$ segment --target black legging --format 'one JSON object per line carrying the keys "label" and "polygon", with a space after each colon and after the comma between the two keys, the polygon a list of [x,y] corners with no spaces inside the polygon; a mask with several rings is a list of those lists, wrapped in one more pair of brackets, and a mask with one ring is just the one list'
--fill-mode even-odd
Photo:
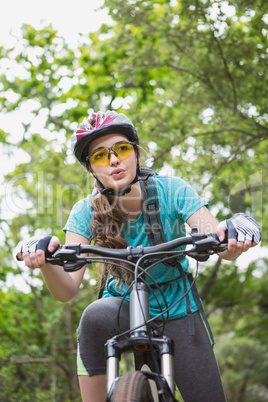
{"label": "black legging", "polygon": [[[198,312],[193,314],[195,325],[195,336],[189,336],[187,317],[168,321],[165,326],[164,335],[174,340],[175,344],[175,357],[174,361],[175,377],[175,381],[185,402],[221,402],[226,401],[215,357],[205,328]],[[80,355],[83,364],[89,376],[92,376],[106,373],[106,369],[105,350],[104,345],[108,339],[117,334],[117,323],[116,319],[121,299],[114,297],[110,297],[95,301],[86,308],[82,316],[78,330],[78,339]],[[121,307],[120,320],[121,332],[126,331],[129,327],[129,303],[125,301]]]}

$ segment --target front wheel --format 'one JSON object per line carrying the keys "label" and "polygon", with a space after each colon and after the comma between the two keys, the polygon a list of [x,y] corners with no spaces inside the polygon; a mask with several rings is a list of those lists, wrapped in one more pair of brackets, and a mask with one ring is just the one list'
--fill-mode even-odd
{"label": "front wheel", "polygon": [[134,372],[129,372],[123,375],[118,381],[113,392],[111,402],[154,402],[152,395],[148,379],[144,374],[138,371],[132,371]]}

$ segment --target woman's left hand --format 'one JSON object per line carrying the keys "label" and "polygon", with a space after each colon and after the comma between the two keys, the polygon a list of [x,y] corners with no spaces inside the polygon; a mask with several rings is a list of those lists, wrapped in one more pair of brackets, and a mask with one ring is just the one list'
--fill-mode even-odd
{"label": "woman's left hand", "polygon": [[221,242],[228,240],[228,247],[227,251],[230,255],[230,259],[234,259],[250,248],[255,246],[260,243],[261,237],[261,232],[260,227],[256,221],[251,217],[244,213],[237,213],[231,217],[231,218],[219,223],[216,232]]}

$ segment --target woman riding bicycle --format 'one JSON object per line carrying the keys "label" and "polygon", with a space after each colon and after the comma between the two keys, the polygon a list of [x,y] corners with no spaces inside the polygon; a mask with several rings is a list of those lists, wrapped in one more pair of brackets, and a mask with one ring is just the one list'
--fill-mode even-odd
{"label": "woman riding bicycle", "polygon": [[[124,114],[95,112],[86,118],[72,137],[72,148],[76,157],[95,179],[95,189],[92,195],[80,201],[74,206],[64,229],[66,233],[66,244],[75,243],[88,244],[92,241],[99,246],[114,248],[123,248],[129,246],[150,245],[144,219],[146,199],[141,186],[151,172],[140,167],[139,144],[137,133],[132,123]],[[175,377],[176,383],[185,401],[226,401],[217,365],[208,335],[200,315],[198,303],[190,290],[188,306],[185,298],[169,311],[168,320],[165,325],[164,334],[175,341]],[[233,260],[260,241],[259,227],[253,219],[243,214],[238,214],[226,222],[219,223],[208,210],[206,202],[196,194],[194,190],[180,178],[168,176],[155,176],[159,211],[166,239],[171,240],[185,235],[185,223],[203,233],[216,232],[222,242],[225,237],[225,228],[232,228],[232,236],[228,240],[228,249],[219,255],[226,260]],[[104,345],[106,341],[117,333],[117,313],[130,278],[128,271],[108,263],[102,270],[106,283],[102,297],[87,307],[82,316],[78,331],[78,371],[80,387],[83,401],[103,402],[106,398],[106,365]],[[66,302],[72,299],[78,291],[86,268],[67,274],[61,267],[49,265],[45,260],[44,250],[31,251],[33,241],[23,243],[19,256],[30,269],[40,268],[45,282],[52,295],[59,301]],[[160,264],[150,269],[150,274],[159,285],[170,306],[184,294],[183,279],[175,266]],[[128,296],[120,310],[120,323],[122,331],[129,329]],[[150,314],[152,318],[161,312],[154,297],[150,293]],[[59,241],[53,236],[48,246],[48,251],[52,252],[58,247]],[[189,314],[194,321],[195,335],[189,335],[188,318]],[[188,272],[188,261],[185,257],[179,262],[184,272]]]}

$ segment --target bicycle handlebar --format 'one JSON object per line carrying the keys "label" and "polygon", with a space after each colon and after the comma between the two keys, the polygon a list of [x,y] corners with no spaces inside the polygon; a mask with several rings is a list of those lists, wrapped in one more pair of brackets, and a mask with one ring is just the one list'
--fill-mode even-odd
{"label": "bicycle handlebar", "polygon": [[[176,239],[153,246],[145,247],[141,246],[133,247],[130,246],[124,249],[115,249],[107,248],[91,245],[72,244],[61,246],[50,256],[46,255],[46,262],[55,265],[62,265],[66,271],[75,271],[82,268],[86,263],[92,263],[95,259],[91,257],[87,257],[81,256],[81,254],[90,253],[106,259],[118,259],[123,260],[126,262],[136,262],[139,258],[150,254],[150,259],[155,253],[159,259],[161,254],[165,255],[165,253],[174,251],[174,255],[179,252],[189,256],[199,261],[206,261],[210,255],[225,250],[227,246],[226,244],[222,244],[215,233],[206,234],[192,233],[191,236]],[[193,247],[189,250],[174,250],[182,246],[193,245]]]}

